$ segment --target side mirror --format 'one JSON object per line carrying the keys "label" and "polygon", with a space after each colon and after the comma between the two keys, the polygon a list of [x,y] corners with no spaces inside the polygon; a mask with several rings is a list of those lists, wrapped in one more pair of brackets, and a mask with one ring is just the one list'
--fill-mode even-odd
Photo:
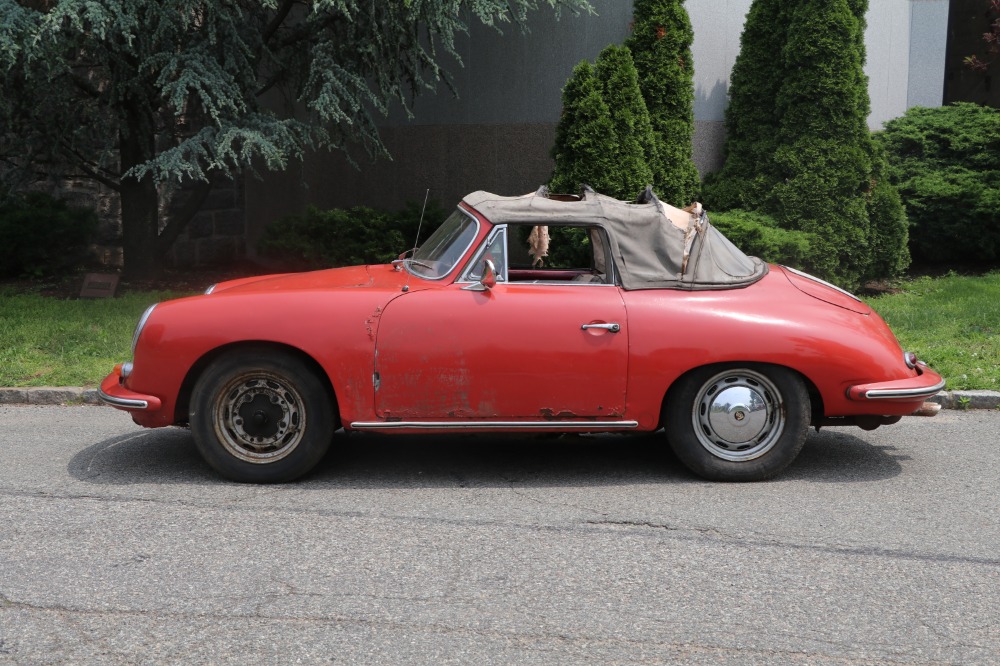
{"label": "side mirror", "polygon": [[491,260],[487,259],[485,261],[483,273],[480,283],[488,289],[492,289],[496,284],[497,280],[495,263]]}
{"label": "side mirror", "polygon": [[487,291],[492,289],[497,283],[497,278],[496,267],[492,260],[485,260],[482,275],[480,281],[462,288],[463,290],[476,291]]}

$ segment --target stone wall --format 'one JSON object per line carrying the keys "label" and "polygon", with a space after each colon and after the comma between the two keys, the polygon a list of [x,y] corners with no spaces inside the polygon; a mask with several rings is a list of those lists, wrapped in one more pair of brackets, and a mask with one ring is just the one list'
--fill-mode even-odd
{"label": "stone wall", "polygon": [[[177,268],[194,268],[225,265],[240,261],[246,256],[245,188],[242,179],[219,178],[213,181],[213,186],[200,210],[192,219],[165,258],[166,266]],[[94,262],[109,269],[122,268],[120,200],[116,191],[92,181],[75,179],[61,182],[38,183],[38,188],[75,206],[95,209],[100,221],[97,236],[91,250]],[[194,185],[186,185],[178,190],[161,192],[162,204],[161,215],[166,221],[183,207]]]}
{"label": "stone wall", "polygon": [[[200,210],[190,221],[186,229],[177,240],[167,257],[168,265],[178,268],[191,268],[231,264],[244,258],[246,254],[245,186],[243,177],[235,180],[220,178],[213,180],[213,186]],[[174,214],[184,205],[191,188],[187,187],[171,198],[168,214]]]}

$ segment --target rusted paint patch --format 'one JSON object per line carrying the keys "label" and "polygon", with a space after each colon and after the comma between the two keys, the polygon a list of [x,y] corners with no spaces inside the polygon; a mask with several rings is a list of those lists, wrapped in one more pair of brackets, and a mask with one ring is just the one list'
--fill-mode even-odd
{"label": "rusted paint patch", "polygon": [[568,410],[563,410],[557,413],[553,410],[549,408],[542,408],[540,412],[541,417],[546,420],[574,419],[578,417],[575,413]]}
{"label": "rusted paint patch", "polygon": [[[570,410],[562,410],[558,412],[550,408],[542,408],[539,412],[540,416],[545,420],[551,421],[564,420],[574,420],[599,418],[595,416],[582,416]],[[601,418],[618,418],[622,417],[624,413],[624,409],[618,408],[610,408],[609,413],[600,417]],[[603,407],[598,407],[598,411],[603,410]]]}
{"label": "rusted paint patch", "polygon": [[382,313],[382,308],[378,306],[369,318],[365,320],[366,332],[370,339],[374,340],[377,329],[377,323]]}

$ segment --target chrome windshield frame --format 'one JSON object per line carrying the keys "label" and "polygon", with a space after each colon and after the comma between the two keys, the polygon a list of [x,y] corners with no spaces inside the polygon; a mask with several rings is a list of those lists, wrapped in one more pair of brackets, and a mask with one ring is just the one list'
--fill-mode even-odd
{"label": "chrome windshield frame", "polygon": [[[480,281],[471,276],[479,262],[497,237],[502,234],[504,235],[505,246],[507,242],[507,224],[500,224],[494,226],[490,232],[482,241],[479,247],[474,253],[465,267],[462,274],[456,281],[457,284],[474,284]],[[505,283],[508,269],[507,262],[507,248],[505,247],[504,252],[504,266],[497,266],[497,281]]]}
{"label": "chrome windshield frame", "polygon": [[409,275],[423,280],[434,281],[440,281],[446,279],[456,271],[456,269],[463,265],[463,261],[467,256],[470,250],[474,245],[481,231],[481,224],[478,218],[474,215],[460,206],[455,209],[473,221],[475,226],[475,230],[469,242],[459,254],[453,265],[440,276],[434,277],[415,272],[411,267],[412,262],[416,260],[414,256],[402,260],[402,265]]}

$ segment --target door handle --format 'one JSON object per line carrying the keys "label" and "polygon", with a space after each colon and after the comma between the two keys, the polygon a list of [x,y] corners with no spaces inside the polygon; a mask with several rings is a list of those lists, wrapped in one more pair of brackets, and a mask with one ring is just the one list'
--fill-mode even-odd
{"label": "door handle", "polygon": [[596,323],[594,324],[585,324],[581,325],[581,330],[594,329],[604,329],[614,333],[620,332],[620,324],[616,323]]}

